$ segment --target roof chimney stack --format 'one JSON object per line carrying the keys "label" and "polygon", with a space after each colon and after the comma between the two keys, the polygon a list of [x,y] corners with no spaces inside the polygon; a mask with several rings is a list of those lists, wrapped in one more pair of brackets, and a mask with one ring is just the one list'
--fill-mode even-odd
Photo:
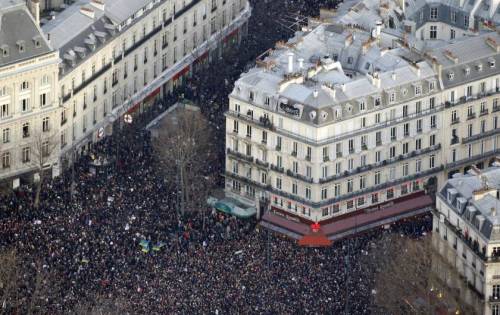
{"label": "roof chimney stack", "polygon": [[288,55],[288,73],[293,73],[294,54],[291,51]]}
{"label": "roof chimney stack", "polygon": [[30,10],[37,25],[40,25],[40,7],[39,0],[30,0]]}
{"label": "roof chimney stack", "polygon": [[298,58],[299,66],[299,70],[303,70],[304,66],[304,58]]}

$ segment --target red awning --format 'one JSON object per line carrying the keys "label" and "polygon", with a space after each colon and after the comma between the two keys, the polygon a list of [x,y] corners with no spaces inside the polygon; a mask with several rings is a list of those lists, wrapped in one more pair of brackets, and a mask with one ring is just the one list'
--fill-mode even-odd
{"label": "red awning", "polygon": [[189,72],[190,68],[189,64],[188,66],[187,66],[176,74],[175,76],[174,74],[173,80],[177,80],[178,79],[184,75]]}
{"label": "red awning", "polygon": [[139,102],[137,103],[130,108],[125,114],[130,114],[136,111],[139,107],[141,103],[142,102]]}
{"label": "red awning", "polygon": [[314,247],[327,247],[332,245],[332,241],[327,238],[324,234],[320,233],[315,233],[307,235],[306,235],[301,238],[298,242],[299,246]]}
{"label": "red awning", "polygon": [[204,53],[195,60],[195,63],[199,63],[203,62],[207,57],[208,59],[209,53],[207,50],[205,53]]}
{"label": "red awning", "polygon": [[156,89],[147,96],[145,97],[144,102],[146,102],[150,100],[154,97],[160,92],[161,88],[159,87]]}

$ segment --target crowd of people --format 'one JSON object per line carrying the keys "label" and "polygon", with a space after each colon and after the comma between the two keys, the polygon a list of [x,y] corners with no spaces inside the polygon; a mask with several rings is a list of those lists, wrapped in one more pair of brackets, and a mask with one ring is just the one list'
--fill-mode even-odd
{"label": "crowd of people", "polygon": [[[36,210],[33,206],[33,189],[28,185],[0,198],[0,256],[14,249],[18,262],[18,280],[9,294],[2,286],[4,299],[0,304],[4,313],[24,314],[29,312],[49,314],[87,313],[110,302],[117,314],[340,314],[347,310],[349,314],[373,314],[373,276],[367,273],[362,259],[385,233],[400,233],[417,237],[430,229],[430,217],[426,216],[393,225],[390,229],[378,229],[352,239],[334,243],[331,247],[319,249],[298,247],[294,241],[261,228],[254,219],[241,221],[207,208],[180,218],[176,211],[176,188],[159,172],[149,133],[143,129],[147,121],[172,104],[182,95],[197,102],[218,134],[221,142],[220,162],[212,171],[222,173],[224,160],[224,112],[233,82],[255,57],[279,40],[290,36],[273,23],[273,14],[290,12],[316,16],[319,6],[333,1],[286,0],[274,1],[255,0],[248,35],[241,44],[244,48],[231,51],[194,75],[186,85],[160,101],[148,112],[95,145],[74,163],[74,171],[66,171],[60,177],[44,182],[40,205]],[[152,244],[145,250],[143,242]]]}

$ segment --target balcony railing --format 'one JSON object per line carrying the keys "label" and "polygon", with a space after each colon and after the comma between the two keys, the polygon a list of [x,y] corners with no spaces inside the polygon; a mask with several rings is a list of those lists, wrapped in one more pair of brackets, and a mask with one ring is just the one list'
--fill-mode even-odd
{"label": "balcony railing", "polygon": [[409,158],[413,158],[436,151],[441,150],[441,144],[436,144],[438,145],[433,146],[420,150],[413,151],[407,154],[397,156],[391,159],[381,161],[381,162],[366,165],[362,167],[358,167],[350,171],[344,171],[343,173],[330,176],[326,178],[320,178],[319,181],[321,183],[326,183],[337,180],[364,172],[370,170],[386,166]]}
{"label": "balcony railing", "polygon": [[287,176],[289,176],[311,184],[313,183],[313,178],[305,176],[302,175],[297,173],[290,170],[287,170],[286,172]]}
{"label": "balcony railing", "polygon": [[453,162],[446,164],[446,168],[450,168],[451,169],[457,167],[458,167],[469,164],[469,165],[473,164],[477,161],[489,158],[495,156],[499,153],[500,153],[500,149],[496,149],[496,150],[491,151],[469,157]]}
{"label": "balcony railing", "polygon": [[499,134],[500,132],[500,128],[496,128],[498,129],[494,129],[481,133],[468,137],[466,137],[462,138],[462,144],[464,144],[478,140],[495,135]]}
{"label": "balcony railing", "polygon": [[454,117],[456,118],[452,118],[451,123],[451,125],[458,124],[460,121],[459,117]]}
{"label": "balcony railing", "polygon": [[467,120],[475,119],[476,118],[476,114],[474,113],[469,113],[467,116]]}
{"label": "balcony railing", "polygon": [[284,169],[283,167],[279,167],[273,164],[271,164],[271,170],[281,173],[284,173]]}
{"label": "balcony railing", "polygon": [[230,155],[245,161],[252,163],[254,162],[254,158],[251,156],[242,154],[242,153],[234,151],[229,148],[227,148],[227,153]]}
{"label": "balcony railing", "polygon": [[486,108],[480,111],[480,116],[483,116],[488,114],[489,113],[489,109]]}
{"label": "balcony railing", "polygon": [[242,114],[235,111],[230,110],[226,112],[226,115],[228,115],[232,117],[241,119],[247,122],[253,123],[260,126],[270,130],[274,130],[274,127],[270,120],[267,117],[261,116],[258,120],[251,117],[247,115],[242,115]]}

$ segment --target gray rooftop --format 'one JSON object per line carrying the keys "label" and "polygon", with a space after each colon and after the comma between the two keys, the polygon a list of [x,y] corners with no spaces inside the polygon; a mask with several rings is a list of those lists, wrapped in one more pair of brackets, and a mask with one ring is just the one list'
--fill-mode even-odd
{"label": "gray rooftop", "polygon": [[[493,241],[500,241],[500,201],[496,192],[500,189],[500,167],[492,167],[481,171],[481,174],[474,174],[460,175],[449,180],[440,192],[441,199],[449,205],[456,213],[478,229],[481,234],[487,239]],[[478,220],[484,219],[484,223],[480,225]],[[479,197],[475,196],[479,193]]]}
{"label": "gray rooftop", "polygon": [[0,0],[0,44],[1,48],[0,55],[0,66],[11,64],[43,55],[52,51],[50,46],[42,35],[41,31],[23,3],[5,0]]}

